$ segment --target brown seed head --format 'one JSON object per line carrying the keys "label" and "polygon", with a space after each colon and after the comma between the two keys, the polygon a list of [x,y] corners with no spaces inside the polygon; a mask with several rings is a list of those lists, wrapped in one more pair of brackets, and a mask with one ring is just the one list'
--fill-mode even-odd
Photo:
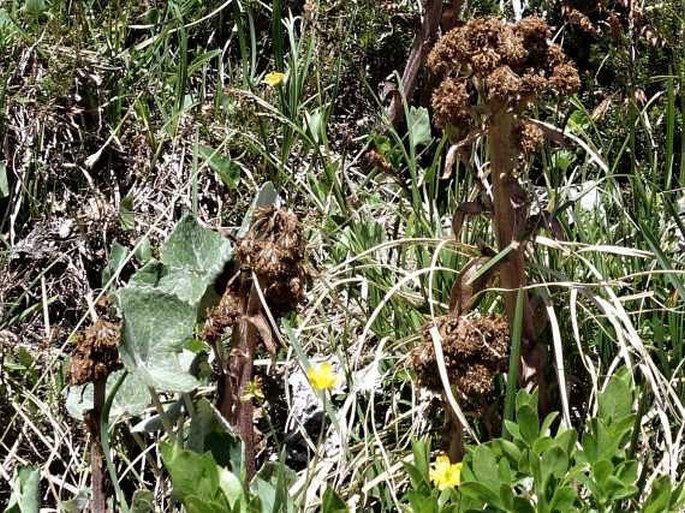
{"label": "brown seed head", "polygon": [[305,275],[303,263],[304,259],[305,242],[302,236],[302,226],[293,212],[274,207],[268,207],[257,210],[252,225],[246,237],[240,241],[236,249],[236,258],[241,269],[253,271],[258,278],[268,304],[275,316],[290,312],[303,300]]}
{"label": "brown seed head", "polygon": [[110,373],[122,367],[118,352],[121,324],[98,319],[94,324],[77,335],[75,351],[72,355],[70,372],[72,385],[79,385],[107,378]]}
{"label": "brown seed head", "polygon": [[438,126],[444,127],[448,125],[452,125],[456,126],[468,124],[470,120],[470,98],[468,93],[466,80],[462,79],[452,79],[448,78],[443,81],[432,97],[432,105],[434,112],[435,120]]}
{"label": "brown seed head", "polygon": [[[574,67],[567,63],[561,48],[549,42],[550,29],[540,17],[527,17],[516,23],[509,23],[494,17],[475,18],[462,26],[454,29],[440,39],[428,57],[428,67],[444,80],[433,94],[432,104],[436,114],[436,122],[444,128],[447,124],[458,124],[481,113],[493,113],[503,108],[518,114],[545,94],[570,95],[579,88],[580,82]],[[488,108],[477,111],[468,100],[469,87],[477,90]]]}
{"label": "brown seed head", "polygon": [[[507,321],[503,316],[470,317],[448,315],[434,319],[441,337],[445,364],[451,384],[456,385],[460,404],[467,411],[478,414],[492,399],[493,381],[495,376],[506,369],[507,356],[509,342]],[[412,365],[417,374],[420,385],[434,391],[442,391],[443,387],[440,379],[430,330],[432,322],[424,327],[424,344],[413,351],[411,357]]]}

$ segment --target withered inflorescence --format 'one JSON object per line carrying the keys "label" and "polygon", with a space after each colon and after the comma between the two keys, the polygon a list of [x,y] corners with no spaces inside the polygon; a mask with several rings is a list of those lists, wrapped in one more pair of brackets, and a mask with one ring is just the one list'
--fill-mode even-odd
{"label": "withered inflorescence", "polygon": [[[450,383],[456,390],[456,396],[463,410],[474,415],[480,415],[486,406],[492,402],[494,389],[494,377],[507,369],[509,339],[507,319],[499,315],[478,317],[447,315],[435,319],[435,324],[441,336],[445,364]],[[420,385],[436,392],[443,391],[443,386],[440,377],[430,330],[433,326],[433,322],[429,322],[423,329],[424,344],[412,352],[411,361]]]}
{"label": "withered inflorescence", "polygon": [[534,101],[546,94],[561,96],[571,94],[579,89],[580,83],[578,74],[574,67],[567,62],[560,46],[548,42],[551,33],[546,23],[539,17],[527,17],[515,24],[493,17],[474,19],[462,26],[454,29],[441,38],[429,56],[428,65],[432,72],[441,78],[442,82],[433,94],[432,103],[437,123],[442,127],[480,125],[480,115],[487,116],[504,109],[516,113],[522,112]]}
{"label": "withered inflorescence", "polygon": [[303,263],[305,244],[302,234],[302,226],[294,213],[275,207],[267,207],[257,211],[252,225],[247,235],[236,248],[236,257],[242,269],[250,269],[256,274],[268,305],[274,315],[279,316],[294,310],[304,297],[304,287],[305,275]]}
{"label": "withered inflorescence", "polygon": [[204,326],[203,335],[207,340],[214,341],[220,338],[227,328],[234,326],[243,316],[252,285],[253,272],[257,278],[267,304],[273,316],[277,318],[294,310],[304,297],[305,280],[304,261],[305,242],[302,236],[302,227],[295,214],[289,211],[275,207],[266,207],[256,211],[252,225],[246,236],[238,242],[235,251],[236,268],[239,274],[229,285],[220,302],[209,314]]}
{"label": "withered inflorescence", "polygon": [[112,372],[122,367],[118,352],[121,327],[119,323],[98,319],[94,324],[77,335],[75,343],[76,347],[72,356],[70,369],[71,381],[73,385],[79,385],[104,379]]}

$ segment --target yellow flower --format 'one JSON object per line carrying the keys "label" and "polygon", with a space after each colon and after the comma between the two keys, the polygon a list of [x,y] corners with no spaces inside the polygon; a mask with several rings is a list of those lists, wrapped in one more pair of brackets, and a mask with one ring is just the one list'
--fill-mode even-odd
{"label": "yellow flower", "polygon": [[461,462],[454,464],[451,463],[449,457],[445,455],[441,455],[436,458],[436,462],[432,464],[430,471],[430,479],[441,491],[451,487],[457,487],[460,483],[460,477],[462,465]]}
{"label": "yellow flower", "polygon": [[262,387],[263,386],[261,377],[257,376],[254,379],[246,384],[243,390],[243,392],[240,398],[242,402],[246,402],[254,400],[258,402],[262,401],[265,398]]}
{"label": "yellow flower", "polygon": [[333,388],[338,384],[339,378],[335,372],[333,366],[328,362],[324,362],[310,368],[307,373],[308,378],[312,386],[316,390],[329,390]]}
{"label": "yellow flower", "polygon": [[286,74],[276,71],[272,71],[266,75],[262,82],[272,87],[281,86],[285,81]]}

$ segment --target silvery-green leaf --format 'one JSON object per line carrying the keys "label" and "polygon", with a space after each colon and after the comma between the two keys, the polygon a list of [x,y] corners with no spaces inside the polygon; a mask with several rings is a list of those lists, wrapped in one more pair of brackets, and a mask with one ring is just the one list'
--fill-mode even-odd
{"label": "silvery-green leaf", "polygon": [[147,385],[162,391],[188,392],[198,385],[196,379],[188,373],[181,363],[179,358],[185,342],[192,337],[197,314],[195,306],[183,301],[177,296],[149,287],[139,287],[128,287],[120,291],[119,296],[124,322],[123,336],[119,351],[123,362],[127,369],[141,378]]}
{"label": "silvery-green leaf", "polygon": [[237,234],[238,239],[246,236],[252,221],[255,210],[258,208],[274,205],[278,205],[279,201],[279,196],[272,182],[269,181],[264,183],[254,198],[250,207],[244,216],[241,226]]}
{"label": "silvery-green leaf", "polygon": [[[118,391],[113,400],[109,416],[110,422],[121,416],[133,416],[140,415],[150,403],[150,396],[146,384],[136,375],[128,374],[120,386]],[[93,408],[93,387],[92,383],[82,385],[70,386],[65,391],[66,409],[72,417],[82,421],[85,412]],[[108,378],[106,388],[106,395],[110,393],[124,371],[120,370],[111,374]]]}
{"label": "silvery-green leaf", "polygon": [[201,226],[193,215],[186,215],[178,224],[162,248],[160,261],[168,267],[196,271],[204,276],[208,283],[213,281],[223,269],[225,264],[232,257],[232,250],[230,242],[218,233]]}

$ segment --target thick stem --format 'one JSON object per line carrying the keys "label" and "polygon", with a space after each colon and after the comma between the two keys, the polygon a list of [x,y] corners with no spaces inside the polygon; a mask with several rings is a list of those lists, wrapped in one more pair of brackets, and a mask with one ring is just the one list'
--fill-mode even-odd
{"label": "thick stem", "polygon": [[393,126],[397,127],[403,118],[403,110],[402,97],[406,98],[407,102],[411,101],[417,85],[419,72],[423,67],[426,57],[433,46],[439,30],[442,11],[442,0],[424,0],[424,14],[421,26],[415,35],[410,51],[409,57],[400,84],[401,92],[399,91],[393,97],[388,112],[389,119]]}
{"label": "thick stem", "polygon": [[254,415],[254,407],[251,399],[243,396],[253,378],[254,360],[258,339],[258,332],[254,325],[246,319],[258,314],[261,308],[261,303],[255,286],[252,284],[248,298],[242,300],[241,309],[243,313],[243,317],[233,329],[232,338],[232,350],[229,358],[228,369],[222,375],[219,382],[220,402],[220,412],[237,431],[243,441],[245,454],[244,461],[246,482],[249,483],[256,472],[253,419]]}
{"label": "thick stem", "polygon": [[[525,265],[524,246],[520,239],[525,230],[527,214],[525,193],[518,183],[513,173],[517,151],[514,145],[516,124],[514,116],[501,109],[491,120],[489,130],[490,163],[493,189],[493,222],[499,250],[501,251],[513,243],[515,247],[500,267],[500,286],[506,290],[504,294],[505,307],[512,334],[517,300],[517,291],[525,285]],[[546,350],[536,342],[535,325],[527,294],[523,294],[523,334],[521,358],[522,362],[519,374],[519,381],[537,386],[539,393],[541,411],[545,411],[547,403],[544,373]]]}
{"label": "thick stem", "polygon": [[448,441],[447,454],[453,464],[463,460],[464,452],[464,430],[462,424],[455,414],[453,410],[445,400],[444,402],[445,410],[447,414],[447,417],[445,425],[445,436]]}
{"label": "thick stem", "polygon": [[85,416],[86,425],[90,435],[91,465],[91,486],[93,495],[91,509],[92,513],[106,513],[106,475],[104,469],[104,453],[101,441],[101,424],[100,420],[105,402],[106,378],[96,380],[93,384],[94,388],[94,405],[93,409],[87,412]]}
{"label": "thick stem", "polygon": [[[513,143],[514,117],[506,112],[501,112],[493,116],[489,130],[490,163],[493,191],[494,228],[499,250],[503,250],[517,239],[525,226],[525,207],[515,204],[526,198],[517,198],[520,189],[513,174],[516,152]],[[525,268],[523,247],[519,246],[512,251],[500,268],[500,283],[502,288],[507,289],[504,295],[506,313],[510,323],[513,322],[516,308],[517,290],[525,283]],[[527,302],[524,297],[524,308]],[[524,326],[527,324],[524,315]]]}

